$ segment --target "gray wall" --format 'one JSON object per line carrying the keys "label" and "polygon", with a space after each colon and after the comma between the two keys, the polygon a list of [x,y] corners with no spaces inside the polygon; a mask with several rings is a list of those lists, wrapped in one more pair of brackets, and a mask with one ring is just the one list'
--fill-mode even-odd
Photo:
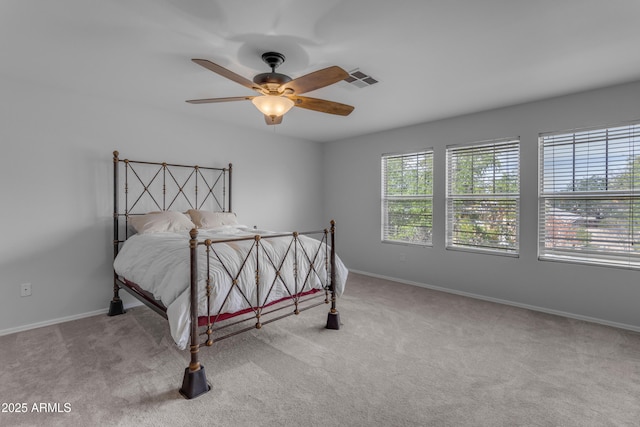
{"label": "gray wall", "polygon": [[[112,151],[118,149],[122,158],[220,166],[234,163],[234,193],[233,206],[242,223],[279,230],[294,229],[316,229],[328,222],[321,210],[322,147],[316,143],[281,137],[276,132],[256,133],[229,127],[211,120],[197,119],[167,111],[105,99],[64,89],[30,84],[5,77],[0,80],[2,95],[0,137],[3,152],[0,156],[0,216],[2,227],[0,242],[0,334],[35,325],[67,319],[107,309],[112,291]],[[19,284],[32,282],[33,296],[20,298]]]}
{"label": "gray wall", "polygon": [[[640,330],[640,271],[541,261],[537,261],[537,201],[538,133],[611,124],[640,119],[640,82],[594,91],[393,130],[325,144],[325,214],[337,220],[338,232],[337,251],[350,269],[412,283],[567,315]],[[521,137],[521,180],[520,257],[514,258],[449,250],[445,250],[445,149],[446,145],[517,136]],[[412,151],[429,147],[434,147],[434,220],[433,247],[414,247],[380,243],[380,157],[383,153]]]}

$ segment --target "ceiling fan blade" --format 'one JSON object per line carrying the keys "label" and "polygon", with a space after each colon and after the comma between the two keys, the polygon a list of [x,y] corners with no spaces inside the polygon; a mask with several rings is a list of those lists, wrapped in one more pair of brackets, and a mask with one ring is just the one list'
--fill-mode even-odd
{"label": "ceiling fan blade", "polygon": [[186,102],[194,104],[216,103],[225,102],[237,101],[246,100],[251,100],[255,97],[253,96],[243,96],[239,97],[233,97],[217,98],[201,99],[191,100],[187,100]]}
{"label": "ceiling fan blade", "polygon": [[297,96],[289,96],[288,98],[294,101],[296,107],[298,107],[325,113],[345,116],[349,115],[354,109],[354,107],[346,104],[314,98]]}
{"label": "ceiling fan blade", "polygon": [[283,117],[284,116],[270,116],[264,115],[265,121],[267,125],[276,125],[282,123]]}
{"label": "ceiling fan blade", "polygon": [[287,89],[293,90],[293,94],[301,94],[325,87],[343,80],[348,77],[348,72],[337,66],[333,66],[313,72],[297,78],[289,82],[282,85],[279,91],[282,92]]}
{"label": "ceiling fan blade", "polygon": [[262,92],[262,88],[250,80],[243,77],[219,65],[207,60],[203,59],[192,59],[192,61],[203,67],[220,75],[244,86],[255,91]]}

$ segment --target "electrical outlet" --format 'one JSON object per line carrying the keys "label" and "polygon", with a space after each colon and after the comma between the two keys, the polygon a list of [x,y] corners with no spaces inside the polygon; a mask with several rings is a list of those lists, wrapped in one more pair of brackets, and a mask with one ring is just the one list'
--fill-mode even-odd
{"label": "electrical outlet", "polygon": [[25,297],[33,295],[32,294],[31,283],[25,283],[20,285],[21,293],[21,297]]}
{"label": "electrical outlet", "polygon": [[399,254],[399,260],[403,262],[406,261],[406,257],[405,253],[401,252]]}

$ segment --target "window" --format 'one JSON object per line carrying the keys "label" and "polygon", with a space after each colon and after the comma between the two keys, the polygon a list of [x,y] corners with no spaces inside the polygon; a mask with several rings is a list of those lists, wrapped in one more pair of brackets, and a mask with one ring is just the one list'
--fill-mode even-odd
{"label": "window", "polygon": [[519,248],[518,228],[519,208],[519,139],[504,139],[471,144],[447,147],[447,249],[463,249],[517,255]]}
{"label": "window", "polygon": [[594,129],[541,135],[539,139],[540,148],[539,223],[539,258],[595,264],[640,267],[640,124],[634,124],[602,129]]}
{"label": "window", "polygon": [[428,150],[409,154],[386,154],[382,156],[382,240],[388,242],[395,242],[424,245],[431,245],[432,238],[433,150]]}

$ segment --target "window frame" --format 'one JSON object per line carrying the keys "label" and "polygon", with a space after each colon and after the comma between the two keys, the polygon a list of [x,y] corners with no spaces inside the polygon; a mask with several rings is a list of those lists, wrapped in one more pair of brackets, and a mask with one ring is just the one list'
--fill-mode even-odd
{"label": "window frame", "polygon": [[[520,215],[521,193],[521,160],[520,137],[510,137],[451,145],[446,146],[446,189],[445,193],[446,205],[446,249],[451,250],[464,251],[512,257],[519,257],[520,247]],[[506,148],[507,160],[511,162],[515,161],[516,177],[515,183],[508,183],[509,187],[514,184],[517,190],[512,192],[474,193],[454,193],[453,189],[455,182],[453,167],[454,157],[458,158],[457,153],[464,151],[483,151],[491,152],[486,147],[492,147],[494,155],[502,148]],[[502,248],[497,246],[488,246],[458,243],[455,236],[458,223],[455,218],[456,212],[455,205],[465,201],[486,202],[494,201],[501,203],[507,201],[515,201],[512,211],[515,223],[506,227],[513,227],[513,233],[507,235],[506,240],[510,238],[514,240],[513,245],[506,244]],[[497,182],[495,173],[499,170],[494,163],[492,184],[494,188]],[[507,171],[514,167],[510,164],[505,167]],[[516,154],[508,151],[510,147]],[[507,202],[504,206],[509,207]]]}
{"label": "window frame", "polygon": [[[640,204],[640,179],[636,187],[632,184],[631,189],[615,189],[615,180],[617,176],[610,171],[620,168],[620,165],[610,159],[616,157],[611,154],[611,142],[619,138],[615,132],[625,128],[630,134],[628,148],[631,155],[626,161],[628,166],[632,166],[631,175],[640,174],[640,163],[637,170],[634,163],[640,160],[640,120],[616,124],[540,133],[538,139],[538,255],[539,260],[632,269],[640,269],[640,250],[637,254],[633,253],[635,222],[640,236],[640,225],[632,212],[627,222],[628,230],[624,235],[628,240],[629,250],[616,252],[612,250],[572,248],[547,248],[548,235],[547,228],[553,228],[547,225],[552,215],[547,214],[547,202],[551,200],[585,202],[585,206],[590,207],[589,202],[614,204],[618,201],[628,201],[630,210],[634,203]],[[560,138],[571,136],[573,145],[572,164],[573,173],[571,180],[572,191],[562,190],[545,191],[546,178],[545,159],[545,147],[555,147],[551,141],[545,145],[545,139],[556,137]],[[591,177],[576,179],[576,144],[603,143],[605,148],[604,156],[606,161],[601,163],[605,170],[604,189],[583,190],[577,191],[577,182],[597,179],[597,174]],[[589,217],[585,209],[584,217],[579,216],[582,225],[584,224],[583,238],[576,236],[581,227],[575,228],[576,238],[556,238],[557,230],[551,231],[551,241],[566,245],[571,240],[588,245],[598,240],[590,238],[589,225]],[[605,139],[589,139],[577,142],[575,137],[582,138],[590,133],[605,133]],[[601,229],[606,230],[605,218],[599,215],[598,222],[602,221]],[[605,234],[606,239],[601,241],[610,244],[612,237]],[[566,138],[563,143],[570,144]],[[567,211],[565,219],[571,214]],[[553,180],[556,177],[554,169]],[[556,185],[554,180],[552,185]]]}
{"label": "window frame", "polygon": [[[381,223],[380,237],[382,243],[386,243],[415,246],[433,247],[433,192],[434,188],[433,183],[434,175],[433,170],[434,152],[433,148],[425,148],[419,150],[403,152],[387,153],[381,155],[381,202],[380,206],[381,212]],[[431,193],[414,194],[392,195],[387,194],[387,160],[394,158],[403,158],[418,157],[425,155],[429,164]],[[424,200],[430,208],[427,219],[428,225],[428,238],[423,240],[394,239],[389,237],[388,231],[389,225],[389,217],[388,202],[393,201],[409,201],[412,200]]]}

